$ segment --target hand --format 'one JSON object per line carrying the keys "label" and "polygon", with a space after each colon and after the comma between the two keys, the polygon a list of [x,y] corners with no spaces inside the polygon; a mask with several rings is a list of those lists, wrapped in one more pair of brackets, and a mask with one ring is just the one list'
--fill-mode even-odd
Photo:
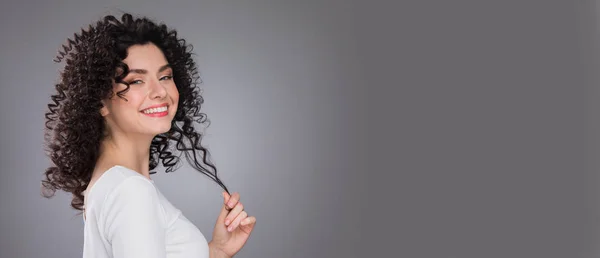
{"label": "hand", "polygon": [[213,236],[212,240],[209,244],[210,247],[217,249],[229,257],[231,257],[241,250],[248,239],[253,229],[256,222],[256,218],[248,215],[244,209],[243,205],[240,201],[240,195],[236,192],[230,196],[227,192],[223,192],[224,204],[219,215],[213,232]]}

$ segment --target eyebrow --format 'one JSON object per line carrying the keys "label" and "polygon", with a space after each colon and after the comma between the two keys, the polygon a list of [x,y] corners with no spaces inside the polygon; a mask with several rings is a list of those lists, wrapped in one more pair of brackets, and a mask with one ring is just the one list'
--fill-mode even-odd
{"label": "eyebrow", "polygon": [[[145,69],[131,69],[130,68],[129,73],[146,74],[149,72]],[[171,66],[170,64],[166,64],[166,65],[161,66],[158,71],[159,73],[169,68],[171,68]]]}

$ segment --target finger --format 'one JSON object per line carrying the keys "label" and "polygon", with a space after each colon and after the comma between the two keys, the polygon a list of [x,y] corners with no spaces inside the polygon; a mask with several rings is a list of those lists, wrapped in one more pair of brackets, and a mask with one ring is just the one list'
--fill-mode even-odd
{"label": "finger", "polygon": [[238,192],[234,192],[229,199],[227,203],[227,205],[230,209],[235,207],[235,206],[240,199],[240,194]]}
{"label": "finger", "polygon": [[224,198],[224,203],[222,207],[218,217],[217,220],[220,223],[224,223],[224,221],[226,217],[229,213],[229,209],[226,206],[227,201],[231,198],[230,197],[228,193],[224,191],[222,194]]}
{"label": "finger", "polygon": [[242,211],[233,221],[229,227],[228,226],[228,231],[231,232],[237,228],[237,227],[243,219],[247,218],[248,213],[247,215],[246,211]]}
{"label": "finger", "polygon": [[227,211],[228,211],[232,209],[228,207],[228,202],[231,198],[231,197],[228,193],[224,191],[223,193],[222,191],[222,194],[224,198],[224,203],[223,201],[224,207]]}
{"label": "finger", "polygon": [[248,217],[241,222],[239,228],[240,230],[249,235],[250,235],[254,228],[256,224],[256,218],[252,216],[253,217]]}
{"label": "finger", "polygon": [[242,220],[240,224],[242,226],[250,225],[256,223],[256,218],[253,216],[249,216],[251,217],[248,217]]}
{"label": "finger", "polygon": [[230,211],[225,220],[225,225],[228,226],[229,226],[234,219],[242,212],[244,208],[242,203],[240,202],[238,202],[236,206]]}
{"label": "finger", "polygon": [[231,196],[225,191],[224,192],[223,190],[222,195],[224,199],[223,205],[224,203],[224,205],[227,204],[227,203]]}

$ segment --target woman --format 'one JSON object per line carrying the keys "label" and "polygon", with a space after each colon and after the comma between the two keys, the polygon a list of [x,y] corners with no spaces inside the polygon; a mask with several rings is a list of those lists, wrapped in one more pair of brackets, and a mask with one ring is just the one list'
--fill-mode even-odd
{"label": "woman", "polygon": [[[257,220],[245,212],[238,193],[231,194],[217,176],[217,169],[208,161],[208,152],[200,143],[202,136],[193,125],[206,123],[205,115],[198,111],[203,100],[197,87],[198,74],[195,62],[191,59],[191,46],[177,36],[176,31],[145,18],[134,19],[131,14],[124,14],[120,20],[110,15],[70,39],[59,54],[56,63],[65,60],[66,64],[46,115],[46,147],[53,164],[45,173],[44,187],[46,197],[52,196],[56,190],[63,190],[74,195],[70,206],[82,212],[85,223],[83,257],[146,257],[232,257],[244,246]],[[224,204],[218,217],[210,242],[206,241],[202,233],[176,208],[169,203],[156,187],[150,176],[160,161],[168,173],[175,170],[180,160],[180,154],[184,154],[191,166],[209,177],[223,188]]]}

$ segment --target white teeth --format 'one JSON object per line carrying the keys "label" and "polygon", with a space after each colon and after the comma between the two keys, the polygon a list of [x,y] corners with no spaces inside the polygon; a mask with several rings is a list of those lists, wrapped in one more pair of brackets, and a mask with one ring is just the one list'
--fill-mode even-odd
{"label": "white teeth", "polygon": [[144,110],[143,109],[143,113],[150,114],[152,113],[163,112],[167,111],[168,108],[165,106],[166,107],[152,108]]}

